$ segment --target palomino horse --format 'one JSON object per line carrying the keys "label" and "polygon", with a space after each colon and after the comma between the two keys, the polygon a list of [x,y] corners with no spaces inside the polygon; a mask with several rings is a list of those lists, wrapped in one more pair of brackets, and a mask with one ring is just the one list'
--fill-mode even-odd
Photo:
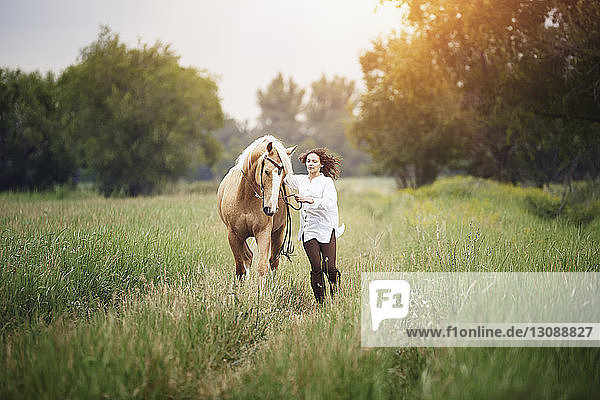
{"label": "palomino horse", "polygon": [[297,146],[287,149],[275,137],[268,135],[256,140],[245,149],[220,184],[217,194],[218,212],[228,231],[228,239],[235,261],[237,278],[244,277],[252,262],[253,254],[246,241],[250,237],[255,237],[258,248],[258,274],[263,279],[269,266],[274,275],[279,263],[279,251],[283,242],[286,225],[287,207],[284,207],[284,199],[279,195],[282,184],[286,176],[293,174],[290,156]]}

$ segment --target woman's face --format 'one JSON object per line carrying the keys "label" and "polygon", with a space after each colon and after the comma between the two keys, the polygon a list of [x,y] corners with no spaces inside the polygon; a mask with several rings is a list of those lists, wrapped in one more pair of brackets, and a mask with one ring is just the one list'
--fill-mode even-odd
{"label": "woman's face", "polygon": [[307,155],[306,160],[306,167],[308,172],[311,173],[318,173],[322,165],[320,159],[318,155],[314,153],[311,153]]}

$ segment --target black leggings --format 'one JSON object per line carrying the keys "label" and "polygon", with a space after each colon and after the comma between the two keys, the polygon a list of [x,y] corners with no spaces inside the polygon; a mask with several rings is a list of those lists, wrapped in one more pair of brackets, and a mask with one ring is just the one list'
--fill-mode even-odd
{"label": "black leggings", "polygon": [[[332,232],[329,243],[320,243],[315,238],[302,243],[311,265],[311,283],[315,296],[318,300],[322,299],[324,295],[324,284],[321,272],[326,272],[328,279],[331,284],[336,284],[339,272],[336,267],[336,240],[335,233],[332,229]],[[331,287],[332,294],[335,289]]]}

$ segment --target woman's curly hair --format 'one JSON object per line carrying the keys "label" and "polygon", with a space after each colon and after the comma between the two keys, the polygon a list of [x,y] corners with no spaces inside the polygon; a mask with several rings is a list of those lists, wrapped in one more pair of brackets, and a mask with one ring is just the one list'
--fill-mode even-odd
{"label": "woman's curly hair", "polygon": [[321,171],[325,176],[335,179],[339,178],[341,171],[341,164],[342,158],[329,153],[327,148],[315,148],[303,153],[299,156],[299,160],[304,164],[306,163],[306,159],[308,155],[312,153],[316,154],[319,158],[322,165]]}

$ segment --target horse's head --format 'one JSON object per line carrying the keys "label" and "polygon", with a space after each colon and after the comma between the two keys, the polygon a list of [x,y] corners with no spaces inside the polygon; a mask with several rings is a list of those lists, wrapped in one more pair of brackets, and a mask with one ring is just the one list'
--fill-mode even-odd
{"label": "horse's head", "polygon": [[[264,213],[268,216],[274,215],[278,209],[278,204],[279,192],[283,181],[287,173],[286,164],[291,165],[289,162],[289,156],[296,150],[297,145],[290,148],[284,149],[286,154],[281,154],[270,140],[266,146],[266,150],[258,160],[256,171],[255,181],[260,185],[263,203],[262,204]],[[282,157],[287,157],[287,160],[282,160]]]}

